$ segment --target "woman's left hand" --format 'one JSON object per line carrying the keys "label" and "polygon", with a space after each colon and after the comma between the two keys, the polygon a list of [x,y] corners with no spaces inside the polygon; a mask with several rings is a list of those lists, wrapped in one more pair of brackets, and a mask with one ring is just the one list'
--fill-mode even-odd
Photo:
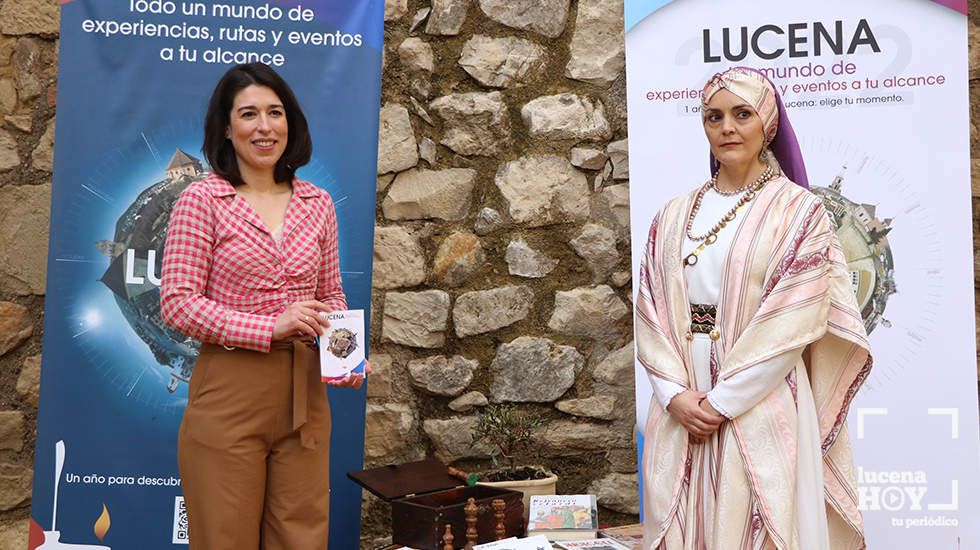
{"label": "woman's left hand", "polygon": [[342,388],[351,388],[356,390],[360,389],[364,381],[372,371],[370,364],[366,359],[365,361],[365,368],[363,374],[353,374],[353,373],[342,379],[336,380],[330,380],[326,382],[327,385]]}
{"label": "woman's left hand", "polygon": [[719,415],[724,416],[717,410],[713,407],[708,399],[704,397],[699,403],[700,408],[704,410],[713,415]]}
{"label": "woman's left hand", "polygon": [[[698,407],[712,415],[716,416],[725,417],[721,413],[714,408],[706,398],[702,398],[698,403]],[[707,440],[707,436],[702,436],[691,433],[689,433],[689,441],[694,444],[699,444],[703,443]]]}

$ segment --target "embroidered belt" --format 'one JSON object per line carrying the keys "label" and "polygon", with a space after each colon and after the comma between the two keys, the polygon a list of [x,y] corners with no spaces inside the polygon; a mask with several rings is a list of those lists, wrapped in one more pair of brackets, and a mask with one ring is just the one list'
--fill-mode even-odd
{"label": "embroidered belt", "polygon": [[708,304],[691,304],[691,331],[695,333],[709,333],[715,327],[717,311],[717,306]]}
{"label": "embroidered belt", "polygon": [[690,329],[686,336],[689,341],[693,338],[693,333],[697,333],[708,334],[712,340],[717,340],[720,334],[716,326],[717,306],[710,304],[690,304],[691,322]]}

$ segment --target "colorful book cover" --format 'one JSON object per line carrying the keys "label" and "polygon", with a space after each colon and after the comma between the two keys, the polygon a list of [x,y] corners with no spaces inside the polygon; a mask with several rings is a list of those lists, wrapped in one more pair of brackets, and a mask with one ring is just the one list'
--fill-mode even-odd
{"label": "colorful book cover", "polygon": [[527,535],[545,535],[550,541],[591,539],[596,537],[598,522],[595,495],[537,495],[531,497],[529,505],[529,521]]}
{"label": "colorful book cover", "polygon": [[323,381],[342,379],[353,373],[363,373],[365,361],[365,344],[364,339],[365,327],[363,310],[347,310],[322,314],[330,323],[319,340],[321,377]]}
{"label": "colorful book cover", "polygon": [[539,531],[565,530],[570,529],[576,530],[595,531],[598,526],[595,495],[535,495],[530,498],[528,532]]}

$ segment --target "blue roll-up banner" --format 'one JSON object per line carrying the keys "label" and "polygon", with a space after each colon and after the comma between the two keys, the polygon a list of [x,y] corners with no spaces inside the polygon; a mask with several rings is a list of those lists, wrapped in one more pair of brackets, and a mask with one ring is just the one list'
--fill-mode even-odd
{"label": "blue roll-up banner", "polygon": [[[159,308],[159,278],[165,230],[171,207],[182,189],[209,171],[200,149],[206,103],[219,77],[233,64],[261,60],[276,69],[294,89],[309,121],[314,146],[312,161],[297,174],[328,191],[336,203],[343,282],[350,308],[369,310],[383,20],[383,0],[317,0],[289,1],[77,0],[62,2],[55,155],[41,388],[29,548],[105,548],[153,550],[188,544],[176,456],[177,436],[198,346],[162,324]],[[365,391],[329,390],[332,411],[330,547],[358,548],[361,492],[343,473],[362,468]]]}

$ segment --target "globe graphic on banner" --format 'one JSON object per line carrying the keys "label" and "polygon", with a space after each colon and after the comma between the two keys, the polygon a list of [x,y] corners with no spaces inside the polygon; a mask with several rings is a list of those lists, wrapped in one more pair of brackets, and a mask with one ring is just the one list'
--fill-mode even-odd
{"label": "globe graphic on banner", "polygon": [[876,217],[876,206],[869,204],[860,204],[849,199],[841,192],[846,166],[844,166],[828,187],[814,187],[810,190],[821,198],[835,227],[846,260],[848,272],[866,330],[869,335],[879,323],[888,328],[890,322],[883,316],[888,298],[896,292],[894,277],[894,264],[887,236],[891,229],[892,218],[882,220]]}
{"label": "globe graphic on banner", "polygon": [[159,279],[167,225],[170,212],[179,195],[190,183],[202,179],[206,174],[199,160],[177,148],[166,168],[166,177],[148,187],[131,203],[117,221],[113,241],[101,241],[96,244],[100,252],[113,258],[100,280],[112,293],[121,314],[137,336],[146,344],[158,363],[171,371],[166,390],[173,394],[181,384],[189,381],[200,345],[197,341],[174,330],[163,322],[160,311]]}

